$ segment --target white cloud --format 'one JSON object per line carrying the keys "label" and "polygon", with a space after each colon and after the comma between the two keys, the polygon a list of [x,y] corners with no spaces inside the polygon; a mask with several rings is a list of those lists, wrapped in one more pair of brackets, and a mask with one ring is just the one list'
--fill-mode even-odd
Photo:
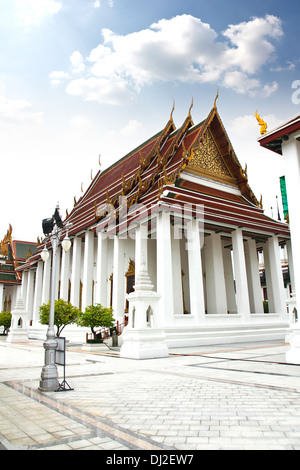
{"label": "white cloud", "polygon": [[55,71],[49,74],[49,75],[51,82],[53,85],[57,85],[61,83],[63,81],[67,79],[71,78],[70,74],[62,71]]}
{"label": "white cloud", "polygon": [[243,94],[255,90],[259,87],[260,83],[257,79],[253,78],[249,78],[245,73],[238,71],[232,71],[226,73],[224,77],[223,84],[226,88],[234,89],[238,93]]}
{"label": "white cloud", "polygon": [[83,58],[80,52],[78,51],[74,51],[70,57],[70,59],[72,66],[72,72],[77,73],[83,72],[85,69],[86,68],[84,62],[83,63]]}
{"label": "white cloud", "polygon": [[99,103],[106,103],[112,105],[116,105],[128,102],[128,101],[133,99],[132,93],[127,89],[125,81],[117,77],[112,77],[112,79],[106,78],[102,78],[90,77],[89,79],[81,78],[70,82],[66,89],[69,94],[82,97],[85,101],[95,101]]}
{"label": "white cloud", "polygon": [[85,60],[78,50],[71,55],[73,73],[82,73],[81,78],[73,77],[67,88],[68,93],[81,96],[85,99],[114,104],[128,100],[145,85],[160,81],[169,82],[201,83],[203,82],[218,83],[239,93],[256,94],[267,97],[277,89],[277,83],[267,84],[262,83],[259,74],[262,69],[273,57],[275,50],[273,42],[283,35],[280,18],[267,14],[264,18],[253,18],[247,22],[229,26],[220,36],[206,23],[190,15],[181,15],[168,20],[163,19],[152,25],[147,29],[121,36],[108,29],[102,29],[103,41],[91,51]]}
{"label": "white cloud", "polygon": [[[101,1],[99,0],[95,0],[93,3],[93,7],[96,8],[100,8],[101,6]],[[112,0],[107,0],[108,6],[112,8],[114,5],[114,1]]]}
{"label": "white cloud", "polygon": [[122,135],[130,137],[130,136],[135,135],[143,130],[143,126],[142,125],[139,121],[135,120],[129,120],[129,121],[125,127],[121,130],[121,133]]}
{"label": "white cloud", "polygon": [[299,61],[291,62],[293,61],[288,61],[287,60],[286,65],[280,66],[278,66],[271,68],[272,73],[273,72],[278,72],[294,70],[296,67],[296,62],[298,62]]}
{"label": "white cloud", "polygon": [[266,38],[280,38],[283,34],[281,27],[281,19],[271,15],[266,15],[265,18],[254,18],[250,21],[241,23],[237,25],[230,25],[223,35],[229,39],[233,46],[227,49],[225,55],[228,63],[241,69],[243,72],[252,74],[258,72],[263,65],[270,59],[275,49],[273,44]]}
{"label": "white cloud", "polygon": [[71,128],[77,131],[83,131],[87,130],[91,128],[91,121],[85,116],[81,115],[77,115],[70,119],[69,123],[70,123]]}
{"label": "white cloud", "polygon": [[3,94],[0,98],[0,119],[8,124],[10,123],[31,124],[41,124],[42,120],[43,113],[33,111],[31,103],[25,100],[15,100],[6,98]]}
{"label": "white cloud", "polygon": [[54,0],[15,0],[15,4],[17,17],[18,20],[23,26],[28,27],[38,25],[47,18],[57,13],[61,9],[62,5],[60,1]]}

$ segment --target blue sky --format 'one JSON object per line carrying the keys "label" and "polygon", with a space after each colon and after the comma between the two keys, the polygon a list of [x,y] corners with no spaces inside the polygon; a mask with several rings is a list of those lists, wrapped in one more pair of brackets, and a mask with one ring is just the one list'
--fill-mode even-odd
{"label": "blue sky", "polygon": [[35,241],[42,234],[41,221],[53,213],[56,203],[60,203],[62,216],[73,208],[74,196],[78,200],[99,168],[99,153],[102,170],[160,130],[168,120],[174,99],[175,103],[174,122],[179,127],[185,119],[193,97],[192,117],[195,123],[204,119],[212,107],[216,93],[219,88],[218,110],[242,166],[247,163],[249,182],[258,199],[262,193],[266,214],[276,213],[276,195],[280,196],[278,178],[284,171],[284,159],[258,147],[259,130],[254,114],[256,109],[271,128],[300,113],[300,104],[293,99],[293,83],[300,78],[299,30],[299,1],[289,1],[288,9],[283,1],[201,0],[20,0],[1,1],[0,10],[0,103],[1,201],[0,240],[11,222],[15,238]]}

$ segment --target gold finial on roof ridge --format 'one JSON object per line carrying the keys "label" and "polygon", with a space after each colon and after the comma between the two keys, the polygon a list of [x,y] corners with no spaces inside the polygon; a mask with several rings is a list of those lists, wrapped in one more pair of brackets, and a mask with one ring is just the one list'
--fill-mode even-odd
{"label": "gold finial on roof ridge", "polygon": [[193,98],[192,96],[192,101],[189,109],[188,116],[190,119],[191,117],[191,110],[193,106]]}
{"label": "gold finial on roof ridge", "polygon": [[260,116],[260,114],[259,116],[256,109],[255,116],[258,122],[261,127],[260,128],[260,132],[262,136],[264,134],[267,133],[267,125],[262,119]]}
{"label": "gold finial on roof ridge", "polygon": [[170,115],[170,119],[169,120],[173,122],[173,114],[175,107],[175,102],[173,99],[173,105],[172,110]]}
{"label": "gold finial on roof ridge", "polygon": [[217,92],[214,102],[213,108],[216,109],[217,108],[216,103],[217,100],[219,96],[218,90],[218,86],[217,88]]}

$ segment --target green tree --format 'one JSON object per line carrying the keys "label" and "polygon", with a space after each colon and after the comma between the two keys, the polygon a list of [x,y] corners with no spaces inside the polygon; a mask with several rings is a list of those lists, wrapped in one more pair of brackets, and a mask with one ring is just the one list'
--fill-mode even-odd
{"label": "green tree", "polygon": [[106,327],[111,328],[114,324],[113,312],[112,308],[106,308],[99,304],[87,306],[84,312],[80,312],[80,314],[77,323],[79,326],[86,327],[90,327],[93,334],[94,340],[96,336],[95,328],[102,327]]}
{"label": "green tree", "polygon": [[11,320],[12,316],[10,312],[3,312],[1,313],[0,314],[0,326],[3,326],[4,328],[4,334],[7,334],[7,332],[9,329],[11,325]]}
{"label": "green tree", "polygon": [[[54,324],[57,328],[57,336],[61,336],[60,335],[65,326],[76,323],[80,313],[81,313],[79,309],[63,299],[55,300],[54,315]],[[44,304],[39,308],[40,314],[40,320],[41,324],[48,325],[49,321],[50,301],[46,304]]]}

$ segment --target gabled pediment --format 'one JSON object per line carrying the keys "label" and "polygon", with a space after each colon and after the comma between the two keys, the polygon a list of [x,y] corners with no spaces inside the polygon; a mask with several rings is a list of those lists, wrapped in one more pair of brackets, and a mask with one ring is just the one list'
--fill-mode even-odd
{"label": "gabled pediment", "polygon": [[247,174],[246,169],[243,169],[234,151],[227,133],[224,127],[215,105],[214,106],[206,119],[202,124],[200,132],[192,147],[192,153],[193,155],[186,168],[186,171],[223,183],[238,187],[242,195],[255,205],[260,205],[248,184]]}
{"label": "gabled pediment", "polygon": [[210,129],[208,128],[201,143],[198,147],[194,148],[193,155],[189,163],[187,170],[193,173],[225,183],[238,186],[236,180],[228,168],[221,154]]}

